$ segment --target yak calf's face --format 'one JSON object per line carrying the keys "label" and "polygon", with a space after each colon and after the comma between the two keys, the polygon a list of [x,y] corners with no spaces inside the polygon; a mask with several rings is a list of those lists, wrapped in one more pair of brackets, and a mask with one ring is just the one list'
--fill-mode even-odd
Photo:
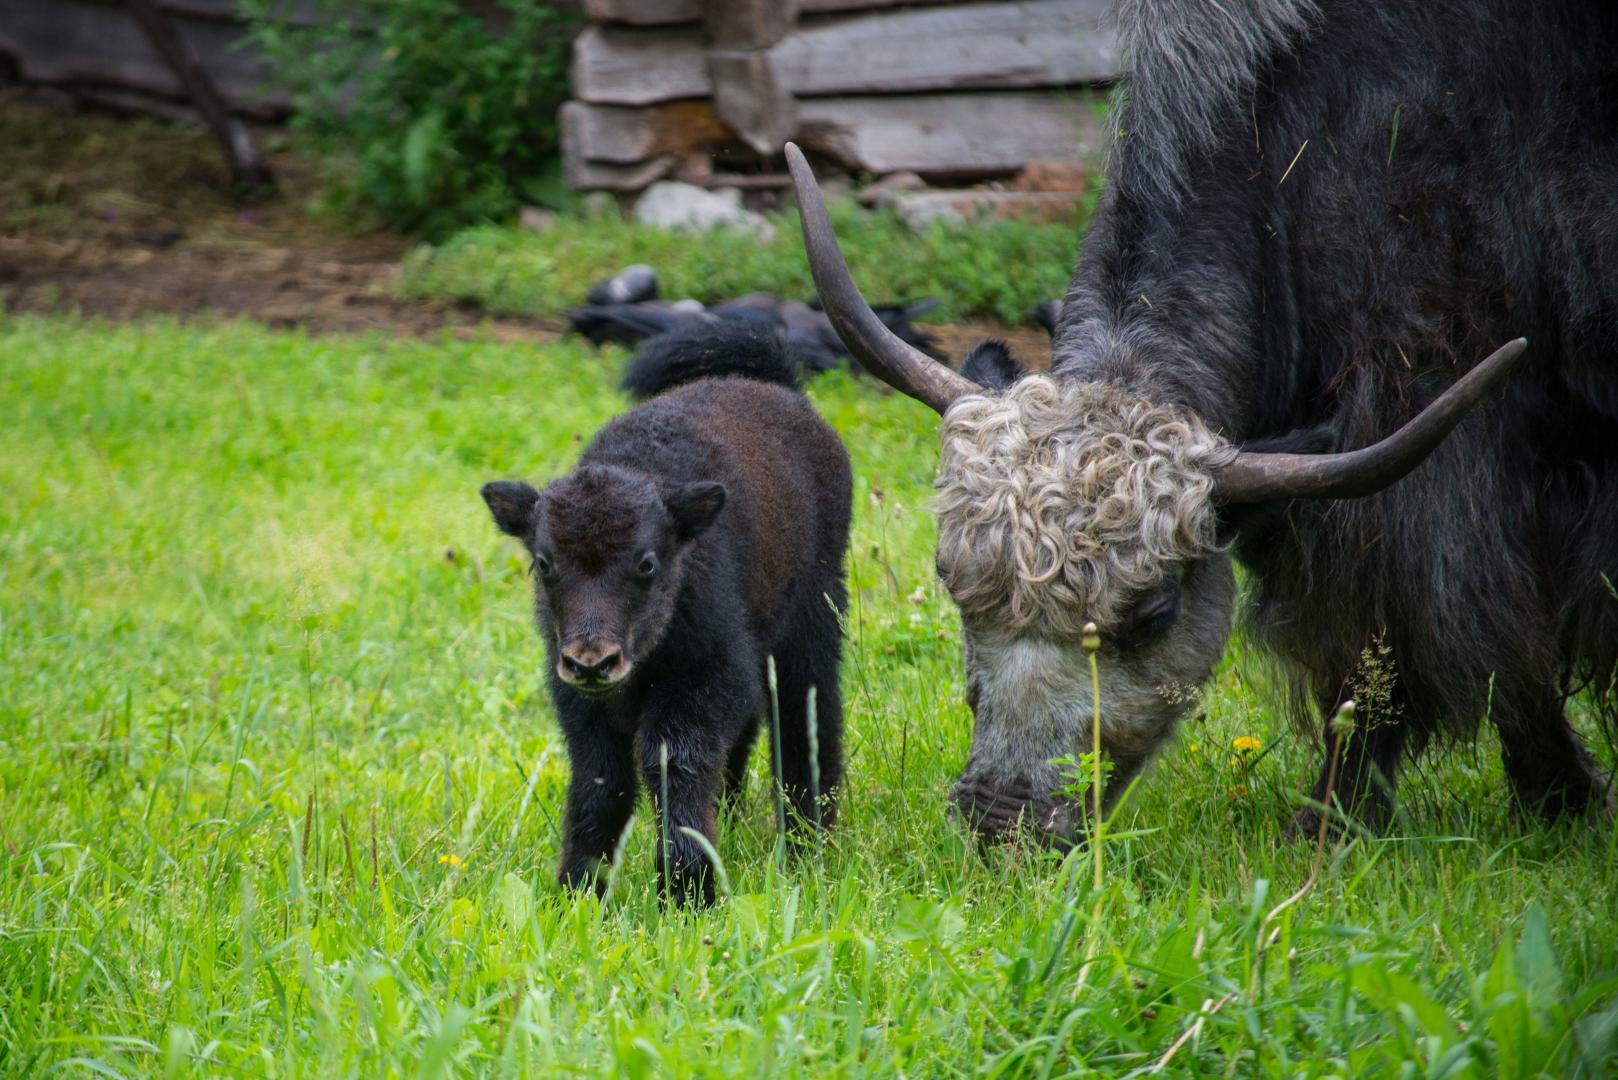
{"label": "yak calf's face", "polygon": [[690,484],[665,499],[648,476],[610,467],[588,466],[540,491],[522,483],[498,482],[485,485],[481,492],[501,530],[521,540],[532,556],[536,616],[551,648],[558,678],[584,694],[606,694],[621,686],[639,661],[655,649],[667,632],[684,577],[690,545],[713,521],[725,504],[726,488],[710,481]]}
{"label": "yak calf's face", "polygon": [[1195,419],[1106,386],[1028,376],[997,397],[965,397],[945,413],[938,497],[938,572],[963,614],[969,703],[975,718],[972,750],[952,796],[965,820],[990,837],[1021,821],[1054,839],[1069,839],[1082,822],[1084,810],[1060,793],[1070,782],[1055,761],[1088,752],[1092,743],[1092,687],[1081,632],[1088,621],[1099,627],[1102,739],[1119,781],[1132,774],[1163,744],[1219,660],[1231,626],[1235,589],[1230,559],[1216,544],[1211,471],[1231,450]]}

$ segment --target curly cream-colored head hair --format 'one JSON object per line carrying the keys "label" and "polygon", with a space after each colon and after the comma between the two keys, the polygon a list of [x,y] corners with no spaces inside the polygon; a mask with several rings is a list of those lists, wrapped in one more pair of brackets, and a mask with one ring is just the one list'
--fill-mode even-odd
{"label": "curly cream-colored head hair", "polygon": [[1090,620],[1104,627],[1114,626],[1133,596],[1163,580],[1167,569],[1216,549],[1211,470],[1227,462],[1234,450],[1193,415],[1141,399],[1114,385],[1030,375],[998,397],[974,396],[959,400],[946,412],[941,428],[943,446],[935,507],[939,522],[938,568],[964,615],[995,613],[1014,630],[1073,636]]}

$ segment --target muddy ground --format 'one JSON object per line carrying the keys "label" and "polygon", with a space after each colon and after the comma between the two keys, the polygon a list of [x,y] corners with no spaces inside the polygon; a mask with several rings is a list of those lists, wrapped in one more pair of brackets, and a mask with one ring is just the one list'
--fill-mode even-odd
{"label": "muddy ground", "polygon": [[[219,150],[204,130],[159,121],[78,110],[64,97],[31,89],[0,89],[0,309],[13,312],[76,312],[119,321],[158,312],[183,317],[246,317],[276,327],[303,327],[315,332],[381,331],[416,336],[483,334],[506,340],[554,341],[564,328],[558,323],[493,315],[474,306],[440,305],[397,299],[393,291],[412,241],[395,233],[358,231],[312,209],[322,187],[317,165],[287,151],[282,133],[262,129],[256,135],[278,179],[278,192],[268,199],[245,200],[231,188]],[[1038,329],[972,323],[929,328],[956,359],[985,336],[1009,338],[1019,356],[1048,363],[1048,341]]]}

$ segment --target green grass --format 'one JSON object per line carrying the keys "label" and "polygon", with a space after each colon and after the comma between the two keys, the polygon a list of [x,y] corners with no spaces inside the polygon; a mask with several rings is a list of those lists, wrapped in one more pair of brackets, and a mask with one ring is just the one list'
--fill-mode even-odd
{"label": "green grass", "polygon": [[[702,237],[647,228],[621,220],[562,216],[544,233],[497,226],[474,227],[435,247],[421,247],[408,259],[401,290],[408,299],[475,303],[497,314],[552,318],[582,302],[591,284],[636,261],[657,268],[664,298],[692,297],[707,303],[761,290],[804,300],[814,295],[795,212],[774,216],[775,234],[767,245],[745,231],[719,231]],[[1081,222],[1042,225],[1016,220],[989,222],[971,229],[936,226],[926,234],[915,234],[890,212],[863,212],[847,202],[832,207],[844,251],[857,281],[865,283],[872,303],[935,297],[941,302],[932,319],[992,316],[1007,324],[1020,323],[1027,308],[1063,294],[1073,268]]]}
{"label": "green grass", "polygon": [[[567,469],[581,439],[616,409],[614,352],[300,336],[244,327],[129,326],[22,319],[0,328],[0,985],[0,1075],[422,1076],[465,1075],[1119,1075],[1169,1057],[1166,1076],[1609,1076],[1618,1039],[1615,833],[1609,824],[1543,828],[1511,817],[1493,738],[1430,761],[1410,777],[1396,834],[1331,847],[1314,890],[1272,921],[1266,915],[1308,878],[1314,850],[1280,839],[1315,757],[1306,740],[1285,732],[1239,656],[1219,674],[1205,707],[1115,821],[1099,896],[1082,852],[1066,863],[1020,848],[977,853],[947,817],[945,793],[969,746],[955,615],[931,575],[932,524],[924,509],[936,447],[924,409],[835,376],[814,386],[816,405],[847,437],[857,473],[853,614],[845,668],[850,766],[844,820],[818,860],[777,861],[764,753],[719,838],[731,895],[703,914],[663,910],[653,895],[653,830],[640,814],[606,903],[561,894],[552,883],[566,763],[540,682],[541,646],[529,623],[523,558],[490,524],[475,489],[492,476],[548,477]],[[1230,765],[1232,739],[1249,734],[1266,746],[1247,776]]]}

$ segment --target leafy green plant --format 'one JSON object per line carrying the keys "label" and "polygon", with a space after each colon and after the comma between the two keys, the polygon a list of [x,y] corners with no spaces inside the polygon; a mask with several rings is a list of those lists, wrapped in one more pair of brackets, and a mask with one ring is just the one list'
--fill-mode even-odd
{"label": "leafy green plant", "polygon": [[[661,230],[611,218],[561,217],[543,233],[487,224],[464,230],[440,244],[420,248],[408,259],[401,291],[410,299],[475,303],[496,314],[552,318],[581,302],[592,283],[636,262],[656,267],[665,298],[693,297],[708,303],[759,290],[806,301],[814,292],[797,217],[790,211],[774,217],[775,235],[766,243],[746,231],[720,230],[701,236]],[[988,221],[971,228],[939,226],[919,235],[888,211],[866,212],[851,203],[833,204],[832,215],[853,274],[874,304],[931,297],[941,302],[930,318],[946,321],[969,316],[991,316],[1009,324],[1022,322],[1027,308],[1065,293],[1089,208],[1083,205],[1072,222]]]}
{"label": "leafy green plant", "polygon": [[333,167],[332,209],[344,214],[360,213],[365,224],[383,224],[435,238],[474,222],[511,216],[521,201],[550,201],[556,191],[557,106],[567,97],[566,53],[579,17],[536,0],[361,0],[317,0],[309,6],[278,0],[244,0],[252,20],[252,37],[292,96],[295,126]]}

